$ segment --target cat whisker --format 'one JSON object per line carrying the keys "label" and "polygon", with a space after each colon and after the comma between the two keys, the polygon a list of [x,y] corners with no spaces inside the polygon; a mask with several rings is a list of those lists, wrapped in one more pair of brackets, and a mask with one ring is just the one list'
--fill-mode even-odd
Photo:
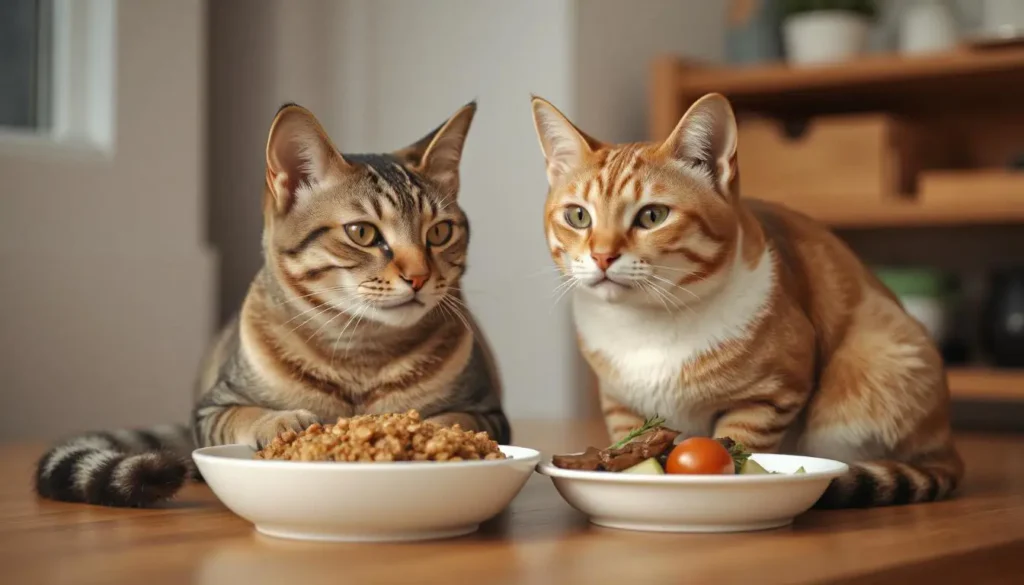
{"label": "cat whisker", "polygon": [[286,325],[291,322],[298,318],[311,312],[326,306],[331,303],[325,301],[316,305],[309,309],[303,311],[293,316],[281,325]]}
{"label": "cat whisker", "polygon": [[671,313],[673,312],[669,307],[668,303],[661,297],[655,294],[652,288],[646,283],[642,281],[638,281],[638,286],[652,297],[658,299],[662,303],[665,308],[666,312]]}
{"label": "cat whisker", "polygon": [[560,296],[560,292],[564,292],[563,289],[571,288],[574,284],[580,282],[574,277],[561,283],[555,287],[552,291],[551,296]]}
{"label": "cat whisker", "polygon": [[703,282],[707,280],[707,276],[698,276],[693,270],[687,269],[682,269],[671,267],[658,265],[649,264],[646,265],[652,268],[683,273],[687,274],[687,277],[696,277],[696,282]]}
{"label": "cat whisker", "polygon": [[439,212],[447,209],[455,200],[454,196],[449,195],[443,197],[440,202],[439,208]]}
{"label": "cat whisker", "polygon": [[446,320],[451,321],[459,319],[457,314],[453,311],[450,305],[442,299],[437,306],[442,309],[446,316]]}
{"label": "cat whisker", "polygon": [[352,323],[358,313],[364,306],[368,306],[368,303],[361,303],[354,312],[350,315],[348,320],[337,336],[333,346],[331,360],[331,366],[333,369],[333,366],[338,344],[340,340],[344,335],[348,328]]}
{"label": "cat whisker", "polygon": [[442,301],[444,297],[438,298],[438,303],[434,306],[438,311],[444,314],[445,320],[449,320],[452,316],[447,307]]}
{"label": "cat whisker", "polygon": [[646,283],[652,287],[652,290],[658,291],[658,294],[662,295],[674,305],[678,308],[680,303],[682,304],[682,308],[689,310],[695,317],[697,315],[696,311],[686,303],[671,294],[661,286],[651,280],[647,280]]}
{"label": "cat whisker", "polygon": [[326,321],[309,336],[306,341],[308,342],[312,340],[316,335],[328,325],[340,316],[346,314],[340,311],[338,313]]}
{"label": "cat whisker", "polygon": [[655,274],[650,274],[650,276],[658,280],[666,283],[675,288],[678,288],[684,292],[693,296],[698,302],[702,300],[698,295],[686,288],[665,278],[659,276]]}
{"label": "cat whisker", "polygon": [[463,300],[457,297],[451,295],[447,295],[443,298],[445,298],[458,305],[469,311],[469,305]]}
{"label": "cat whisker", "polygon": [[[325,301],[320,303],[293,316],[283,323],[281,325],[286,325],[291,322],[300,317],[323,307],[333,308],[340,311],[344,311],[344,308],[336,305],[330,301]],[[348,301],[356,297],[356,295],[348,295],[340,300]]]}
{"label": "cat whisker", "polygon": [[469,323],[467,319],[463,314],[461,310],[458,306],[451,302],[451,297],[446,297],[442,299],[442,303],[448,303],[449,307],[464,325],[468,331],[472,331],[472,328]]}
{"label": "cat whisker", "polygon": [[345,357],[347,358],[352,342],[355,332],[358,331],[359,324],[367,312],[376,310],[373,306],[368,303],[366,303],[363,310],[358,313],[355,324],[353,328],[353,337],[350,337],[346,344]]}
{"label": "cat whisker", "polygon": [[[316,313],[292,329],[288,331],[288,335],[293,333],[307,324],[316,318],[324,314],[333,308],[333,305],[329,305],[325,302],[324,305],[328,305],[327,307],[320,311]],[[338,314],[341,314],[340,310]]]}
{"label": "cat whisker", "polygon": [[270,305],[272,308],[276,308],[286,304],[290,304],[291,302],[319,295],[325,293],[350,290],[354,290],[358,288],[358,286],[342,285],[343,286],[332,287],[304,295],[298,296],[289,296],[288,299],[281,302]]}
{"label": "cat whisker", "polygon": [[568,293],[573,290],[579,285],[580,281],[574,278],[568,282],[570,283],[555,300],[551,308],[550,312],[552,312],[557,305],[560,300]]}
{"label": "cat whisker", "polygon": [[649,263],[645,265],[651,268],[661,269],[669,271],[680,272],[685,272],[689,273],[693,270],[673,267],[662,265],[657,265]]}

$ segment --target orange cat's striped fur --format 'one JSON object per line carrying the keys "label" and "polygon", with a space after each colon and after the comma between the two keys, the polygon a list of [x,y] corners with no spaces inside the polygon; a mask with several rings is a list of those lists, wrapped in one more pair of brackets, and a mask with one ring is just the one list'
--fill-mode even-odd
{"label": "orange cat's striped fur", "polygon": [[192,447],[236,443],[259,447],[286,430],[301,430],[313,423],[356,414],[418,410],[430,421],[486,432],[502,443],[509,443],[510,429],[501,405],[500,384],[488,347],[462,302],[459,283],[465,269],[469,236],[469,222],[457,202],[460,155],[477,106],[469,104],[420,141],[393,154],[341,155],[311,113],[293,104],[281,109],[272,124],[266,150],[266,185],[263,195],[265,264],[253,282],[238,317],[225,327],[207,355],[199,375],[192,424],[149,429],[86,433],[55,445],[38,463],[36,484],[39,494],[55,499],[119,506],[142,506],[173,495],[189,471],[188,453]]}
{"label": "orange cat's striped fur", "polygon": [[664,143],[607,145],[578,130],[548,102],[536,97],[532,106],[551,185],[545,212],[546,233],[553,259],[574,285],[574,313],[582,352],[599,378],[602,404],[611,435],[617,439],[647,416],[663,415],[671,426],[689,435],[730,436],[754,451],[800,453],[850,462],[851,473],[834,481],[818,504],[827,508],[911,503],[945,498],[954,490],[964,470],[950,437],[948,389],[940,356],[926,332],[841,241],[816,222],[783,206],[737,197],[736,121],[727,99],[713,93],[694,104]]}

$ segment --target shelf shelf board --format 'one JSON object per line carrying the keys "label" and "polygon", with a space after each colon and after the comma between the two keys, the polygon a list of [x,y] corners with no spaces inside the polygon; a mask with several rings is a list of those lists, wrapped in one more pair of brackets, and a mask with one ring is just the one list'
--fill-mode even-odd
{"label": "shelf shelf board", "polygon": [[869,56],[835,65],[805,66],[794,67],[784,64],[743,67],[706,67],[683,61],[677,61],[676,89],[682,99],[692,100],[706,93],[718,92],[727,96],[738,109],[769,110],[794,110],[803,113],[840,109],[853,111],[880,108],[898,109],[902,106],[921,106],[920,98],[929,94],[931,100],[978,98],[987,102],[1004,98],[1011,103],[1024,94],[1024,47],[993,49],[960,48],[939,54],[923,56],[906,56],[891,54]]}
{"label": "shelf shelf board", "polygon": [[962,368],[950,368],[947,373],[951,395],[956,399],[988,400],[1001,401],[1024,401],[1024,369],[997,369],[978,367],[966,367]]}
{"label": "shelf shelf board", "polygon": [[1024,192],[1018,196],[1011,196],[1004,198],[987,198],[976,201],[907,201],[891,200],[839,201],[810,197],[778,201],[834,228],[912,227],[983,225],[1024,223]]}

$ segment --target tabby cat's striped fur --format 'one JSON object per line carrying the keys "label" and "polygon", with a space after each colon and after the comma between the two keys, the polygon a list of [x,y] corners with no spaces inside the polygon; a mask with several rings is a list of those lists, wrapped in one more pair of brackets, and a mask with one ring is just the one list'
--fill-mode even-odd
{"label": "tabby cat's striped fur", "polygon": [[190,437],[185,428],[92,433],[70,439],[51,449],[38,463],[37,492],[49,498],[121,506],[143,506],[172,495],[187,477],[191,446],[243,443],[258,447],[283,431],[354,414],[418,410],[430,420],[486,431],[502,444],[510,441],[510,429],[502,409],[498,377],[486,343],[465,309],[458,286],[465,268],[469,231],[467,219],[457,203],[459,160],[476,107],[470,103],[435,131],[411,146],[389,155],[340,155],[311,113],[295,105],[283,107],[274,120],[268,141],[264,209],[264,267],[255,278],[239,315],[221,332],[201,366]]}
{"label": "tabby cat's striped fur", "polygon": [[723,96],[710,95],[694,104],[664,144],[605,145],[578,130],[550,104],[537,97],[532,105],[551,184],[545,215],[546,234],[554,260],[575,287],[574,309],[580,347],[599,378],[602,403],[611,436],[616,440],[647,416],[664,415],[671,427],[690,435],[730,436],[755,451],[800,453],[849,461],[851,473],[834,481],[819,506],[866,506],[928,501],[949,496],[962,476],[963,466],[950,437],[948,390],[940,356],[924,329],[836,236],[811,219],[782,207],[737,197],[736,125],[731,106]]}

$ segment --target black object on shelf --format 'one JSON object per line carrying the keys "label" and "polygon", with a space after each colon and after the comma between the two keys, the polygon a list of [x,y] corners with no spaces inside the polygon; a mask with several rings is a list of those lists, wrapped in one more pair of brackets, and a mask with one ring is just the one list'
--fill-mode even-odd
{"label": "black object on shelf", "polygon": [[988,301],[986,305],[982,324],[981,339],[986,351],[997,366],[1004,367],[1024,367],[1024,267],[999,271],[992,275]]}
{"label": "black object on shelf", "polygon": [[971,358],[971,354],[969,345],[965,340],[958,338],[952,338],[940,344],[940,350],[943,360],[946,365],[959,365],[967,363]]}

